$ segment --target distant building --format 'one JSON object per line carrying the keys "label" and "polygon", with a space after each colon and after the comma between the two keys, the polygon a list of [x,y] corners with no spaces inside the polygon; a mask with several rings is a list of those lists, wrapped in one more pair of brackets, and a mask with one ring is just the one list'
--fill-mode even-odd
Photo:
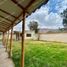
{"label": "distant building", "polygon": [[[35,33],[29,30],[26,30],[25,33],[25,39],[33,39],[34,34]],[[20,40],[22,35],[21,36],[22,33],[18,31],[14,31],[15,37],[16,35],[16,40]]]}
{"label": "distant building", "polygon": [[[39,40],[39,39],[44,37],[44,35],[49,34],[62,33],[67,33],[67,30],[63,29],[64,28],[58,29],[54,29],[42,28],[44,29],[39,29],[38,33],[36,34],[33,32],[35,31],[25,30],[25,39],[26,39]],[[20,40],[21,39],[21,35],[22,33],[18,31],[14,31],[14,37],[16,40]]]}

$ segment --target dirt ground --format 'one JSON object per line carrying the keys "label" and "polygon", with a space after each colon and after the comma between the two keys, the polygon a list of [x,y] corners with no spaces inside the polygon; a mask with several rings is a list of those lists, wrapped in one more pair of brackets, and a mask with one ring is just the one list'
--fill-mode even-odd
{"label": "dirt ground", "polygon": [[40,36],[40,40],[44,40],[51,41],[63,42],[67,42],[67,33],[57,33],[55,34],[41,34]]}

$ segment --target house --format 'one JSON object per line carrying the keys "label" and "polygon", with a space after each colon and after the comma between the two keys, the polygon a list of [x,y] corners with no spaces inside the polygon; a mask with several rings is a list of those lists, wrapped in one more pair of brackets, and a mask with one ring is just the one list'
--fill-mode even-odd
{"label": "house", "polygon": [[[33,31],[27,30],[25,32],[25,39],[33,39],[34,33]],[[22,35],[22,33],[18,31],[14,31],[15,37],[16,40],[20,40]]]}

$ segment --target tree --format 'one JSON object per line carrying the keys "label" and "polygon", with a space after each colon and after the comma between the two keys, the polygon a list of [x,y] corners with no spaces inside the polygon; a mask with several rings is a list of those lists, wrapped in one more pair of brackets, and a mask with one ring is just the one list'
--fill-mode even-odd
{"label": "tree", "polygon": [[38,39],[36,40],[39,40],[39,36],[38,31],[39,31],[38,26],[38,22],[36,21],[30,21],[30,24],[29,22],[28,26],[31,31],[34,31],[36,36],[34,36]]}
{"label": "tree", "polygon": [[38,22],[36,21],[31,21],[28,26],[31,31],[35,31],[35,33],[38,33]]}
{"label": "tree", "polygon": [[63,25],[66,30],[67,28],[67,9],[62,12],[64,13],[61,13],[61,14],[63,18]]}

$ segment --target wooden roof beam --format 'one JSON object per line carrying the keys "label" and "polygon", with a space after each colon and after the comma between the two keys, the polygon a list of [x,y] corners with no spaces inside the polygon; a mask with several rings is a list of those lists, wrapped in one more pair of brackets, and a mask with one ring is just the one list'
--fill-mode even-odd
{"label": "wooden roof beam", "polygon": [[15,18],[17,18],[15,16],[1,9],[0,10],[0,11],[9,15]]}
{"label": "wooden roof beam", "polygon": [[8,27],[8,25],[11,25],[9,24],[4,22],[0,22],[0,25],[5,25],[3,26]]}
{"label": "wooden roof beam", "polygon": [[2,22],[3,23],[4,22],[10,24],[11,24],[11,23],[4,21],[0,21],[0,24]]}
{"label": "wooden roof beam", "polygon": [[30,2],[26,7],[27,10],[35,1],[36,0],[31,0]]}
{"label": "wooden roof beam", "polygon": [[29,14],[26,9],[27,8],[25,8],[21,5],[15,0],[10,0],[13,2],[19,7],[23,10],[26,10],[26,14],[27,12]]}
{"label": "wooden roof beam", "polygon": [[13,27],[14,23],[20,18],[18,17],[21,17],[23,13],[23,10],[20,14],[11,24],[6,30],[5,32],[9,30],[9,29]]}
{"label": "wooden roof beam", "polygon": [[0,15],[0,17],[5,19],[11,22],[13,22],[13,21]]}
{"label": "wooden roof beam", "polygon": [[0,24],[0,28],[3,28],[5,30],[8,28],[5,26],[1,26]]}
{"label": "wooden roof beam", "polygon": [[1,25],[0,23],[0,27],[5,27],[3,28],[9,27],[5,24]]}
{"label": "wooden roof beam", "polygon": [[5,28],[4,28],[0,26],[0,31],[1,29],[4,33],[5,32]]}
{"label": "wooden roof beam", "polygon": [[6,29],[7,27],[3,25],[0,24],[0,28]]}
{"label": "wooden roof beam", "polygon": [[4,31],[0,29],[0,32],[4,32]]}
{"label": "wooden roof beam", "polygon": [[20,7],[20,8],[24,10],[24,7],[19,4],[16,0],[10,0],[12,1]]}

